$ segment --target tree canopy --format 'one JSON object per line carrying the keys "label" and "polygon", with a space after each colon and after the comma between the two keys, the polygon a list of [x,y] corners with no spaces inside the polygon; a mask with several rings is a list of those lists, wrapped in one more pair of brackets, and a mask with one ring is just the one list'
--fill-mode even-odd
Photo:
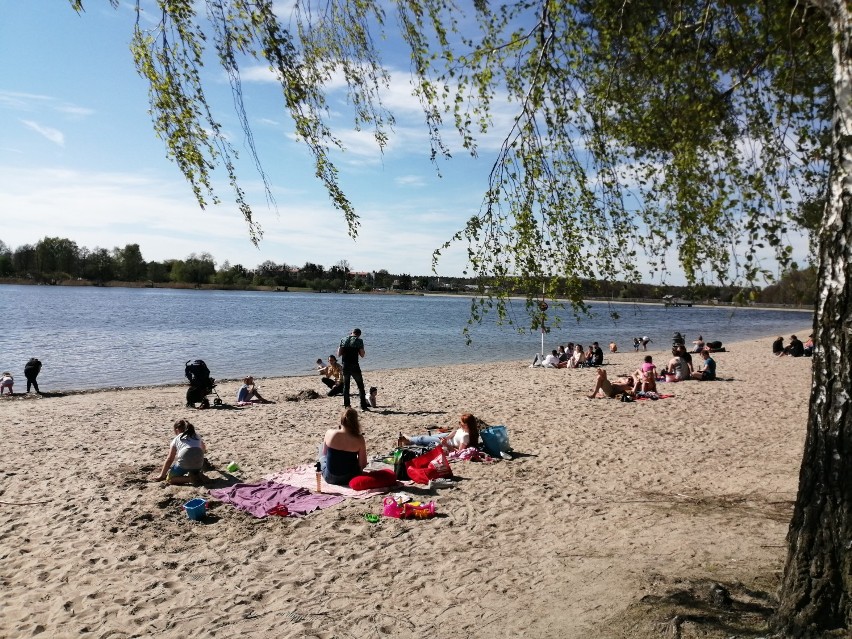
{"label": "tree canopy", "polygon": [[[680,266],[690,283],[709,279],[753,282],[766,272],[766,249],[786,268],[791,250],[784,236],[805,220],[800,203],[825,200],[831,100],[830,32],[806,3],[756,3],[744,0],[625,2],[575,0],[473,4],[468,14],[451,1],[296,3],[289,15],[277,15],[272,0],[159,0],[159,23],[150,28],[137,19],[132,46],[138,72],[147,80],[155,129],[203,207],[217,199],[210,173],[219,165],[225,170],[254,242],[262,235],[238,181],[233,148],[208,103],[202,68],[214,62],[227,72],[249,150],[273,203],[242,99],[241,64],[260,60],[276,74],[297,135],[313,153],[316,172],[355,238],[360,222],[339,184],[332,151],[343,146],[328,124],[327,84],[336,73],[344,78],[355,129],[370,128],[382,149],[392,133],[393,119],[380,98],[389,81],[378,43],[387,33],[391,8],[409,52],[415,92],[422,102],[433,158],[450,157],[444,136],[454,128],[468,152],[476,154],[478,136],[495,133],[490,109],[496,102],[514,104],[515,114],[494,161],[480,210],[435,255],[455,241],[466,244],[471,271],[491,293],[473,308],[492,307],[505,319],[505,292],[525,282],[533,327],[538,321],[536,298],[565,296],[562,278],[638,279]],[[566,291],[576,305],[582,305],[576,285]],[[75,10],[83,11],[83,0],[70,0]]]}

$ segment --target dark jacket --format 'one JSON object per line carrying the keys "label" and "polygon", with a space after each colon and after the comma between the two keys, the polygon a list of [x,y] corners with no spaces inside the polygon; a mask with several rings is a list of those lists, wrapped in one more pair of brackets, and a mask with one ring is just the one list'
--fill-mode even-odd
{"label": "dark jacket", "polygon": [[32,358],[25,364],[24,371],[25,377],[29,378],[33,378],[37,377],[42,367],[42,363],[36,358]]}

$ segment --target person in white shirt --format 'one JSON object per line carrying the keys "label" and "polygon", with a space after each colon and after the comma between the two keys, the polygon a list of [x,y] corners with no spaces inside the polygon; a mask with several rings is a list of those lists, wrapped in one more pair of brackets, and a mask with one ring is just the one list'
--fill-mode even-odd
{"label": "person in white shirt", "polygon": [[558,368],[560,363],[559,357],[557,351],[558,350],[552,350],[551,353],[546,356],[541,365],[544,367]]}

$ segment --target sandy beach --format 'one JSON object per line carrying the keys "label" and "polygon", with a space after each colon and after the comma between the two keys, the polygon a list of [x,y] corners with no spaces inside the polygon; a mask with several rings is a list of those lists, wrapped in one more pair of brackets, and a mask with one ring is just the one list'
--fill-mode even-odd
{"label": "sandy beach", "polygon": [[[210,447],[208,457],[219,470],[235,460],[240,481],[255,482],[270,474],[314,460],[323,432],[339,422],[341,398],[326,398],[318,376],[256,380],[262,393],[276,403],[242,408],[196,411],[184,408],[185,386],[1,399],[0,434],[5,442],[0,489],[0,637],[184,637],[189,636],[350,638],[385,637],[657,637],[676,613],[686,636],[731,637],[748,623],[758,625],[773,601],[785,555],[785,537],[794,499],[805,431],[811,359],[771,356],[772,337],[726,345],[727,352],[715,354],[721,381],[659,384],[667,399],[629,403],[585,397],[594,383],[595,370],[528,369],[528,362],[372,371],[364,361],[365,383],[379,388],[377,409],[361,417],[370,456],[392,450],[398,433],[417,434],[431,426],[454,425],[463,411],[507,427],[516,456],[512,461],[452,464],[460,483],[452,489],[401,488],[411,495],[436,499],[439,516],[429,520],[365,520],[364,514],[381,511],[381,497],[347,501],[301,518],[255,518],[221,502],[209,501],[206,521],[191,522],[180,506],[193,497],[208,497],[207,489],[148,482],[164,461],[175,419],[189,418]],[[634,371],[648,353],[660,367],[669,359],[668,344],[651,344],[647,353],[606,354],[609,375]],[[707,593],[714,582],[730,591],[736,616],[709,603]],[[222,382],[216,390],[227,403],[234,404],[238,382]],[[304,389],[321,393],[319,400],[285,401]],[[211,471],[216,486],[227,485],[224,473]]]}

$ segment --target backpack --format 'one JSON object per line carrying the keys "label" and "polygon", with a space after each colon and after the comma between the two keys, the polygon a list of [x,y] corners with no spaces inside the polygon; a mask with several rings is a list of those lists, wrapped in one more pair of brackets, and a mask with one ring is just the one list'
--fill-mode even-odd
{"label": "backpack", "polygon": [[424,452],[424,449],[420,447],[400,447],[394,453],[394,473],[398,481],[408,481],[409,477],[406,466],[412,460]]}

